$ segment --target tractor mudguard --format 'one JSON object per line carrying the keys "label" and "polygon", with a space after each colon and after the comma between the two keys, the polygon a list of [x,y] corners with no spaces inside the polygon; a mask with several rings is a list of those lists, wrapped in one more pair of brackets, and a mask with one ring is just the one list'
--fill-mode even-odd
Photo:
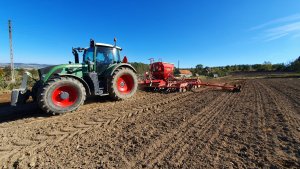
{"label": "tractor mudguard", "polygon": [[91,91],[89,86],[87,82],[83,79],[74,75],[70,74],[58,74],[59,77],[70,77],[75,79],[81,82],[85,88],[88,95],[91,95]]}
{"label": "tractor mudguard", "polygon": [[101,76],[108,77],[112,76],[115,70],[121,67],[126,67],[132,69],[136,74],[137,72],[133,66],[129,64],[125,63],[120,63],[118,64],[114,64],[107,68],[107,70],[102,74],[103,75]]}

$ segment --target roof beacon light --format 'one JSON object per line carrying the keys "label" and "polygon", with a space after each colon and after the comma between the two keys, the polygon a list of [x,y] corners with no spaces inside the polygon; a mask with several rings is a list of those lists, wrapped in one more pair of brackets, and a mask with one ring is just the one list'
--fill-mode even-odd
{"label": "roof beacon light", "polygon": [[122,62],[124,63],[128,63],[128,60],[126,56],[125,55]]}

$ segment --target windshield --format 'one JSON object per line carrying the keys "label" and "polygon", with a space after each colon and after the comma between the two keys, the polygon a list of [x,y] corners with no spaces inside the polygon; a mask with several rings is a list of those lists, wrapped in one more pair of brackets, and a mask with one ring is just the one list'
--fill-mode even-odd
{"label": "windshield", "polygon": [[88,49],[84,51],[83,58],[83,62],[89,61],[93,61],[93,58],[94,48],[88,48]]}
{"label": "windshield", "polygon": [[[98,63],[105,64],[109,64],[114,63],[121,62],[120,59],[120,50],[116,48],[104,47],[97,47],[96,56],[96,62]],[[94,48],[89,48],[85,50],[83,56],[83,62],[92,61],[94,61],[93,56],[94,58]]]}
{"label": "windshield", "polygon": [[120,62],[120,55],[119,50],[115,48],[101,47],[97,47],[96,60],[96,62],[105,64],[109,64],[113,63]]}

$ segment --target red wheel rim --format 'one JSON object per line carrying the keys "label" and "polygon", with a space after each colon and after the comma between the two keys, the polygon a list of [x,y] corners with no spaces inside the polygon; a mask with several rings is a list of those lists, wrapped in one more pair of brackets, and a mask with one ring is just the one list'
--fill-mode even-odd
{"label": "red wheel rim", "polygon": [[55,89],[52,94],[52,101],[56,106],[63,107],[68,107],[74,104],[76,101],[78,97],[78,93],[76,89],[77,88],[75,88],[71,86],[60,86]]}
{"label": "red wheel rim", "polygon": [[117,79],[117,88],[119,92],[123,94],[127,94],[131,92],[133,88],[134,84],[134,81],[132,76],[128,74],[124,74],[126,75],[123,75]]}

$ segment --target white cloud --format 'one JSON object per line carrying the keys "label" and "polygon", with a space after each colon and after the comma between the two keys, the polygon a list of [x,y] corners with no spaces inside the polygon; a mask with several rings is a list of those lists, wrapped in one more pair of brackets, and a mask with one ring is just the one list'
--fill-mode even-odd
{"label": "white cloud", "polygon": [[257,26],[250,28],[250,30],[256,30],[264,28],[271,25],[280,23],[289,22],[297,20],[300,20],[300,14],[296,14],[294,15],[293,15],[281,18],[275,19]]}
{"label": "white cloud", "polygon": [[295,38],[296,38],[300,37],[300,14],[295,14],[297,15],[292,15],[287,17],[276,19],[265,23],[254,27],[249,30],[256,31],[260,31],[261,36],[260,37],[259,39],[263,39],[266,42],[272,41],[278,39],[289,36]]}
{"label": "white cloud", "polygon": [[300,32],[300,21],[298,22],[292,23],[281,26],[280,26],[266,30],[265,29],[266,36],[265,34],[265,39],[266,37],[268,42],[269,41],[273,40],[278,39],[285,36],[299,34]]}
{"label": "white cloud", "polygon": [[287,35],[289,34],[287,33],[282,33],[284,34],[279,34],[271,36],[265,39],[266,42],[278,39]]}

